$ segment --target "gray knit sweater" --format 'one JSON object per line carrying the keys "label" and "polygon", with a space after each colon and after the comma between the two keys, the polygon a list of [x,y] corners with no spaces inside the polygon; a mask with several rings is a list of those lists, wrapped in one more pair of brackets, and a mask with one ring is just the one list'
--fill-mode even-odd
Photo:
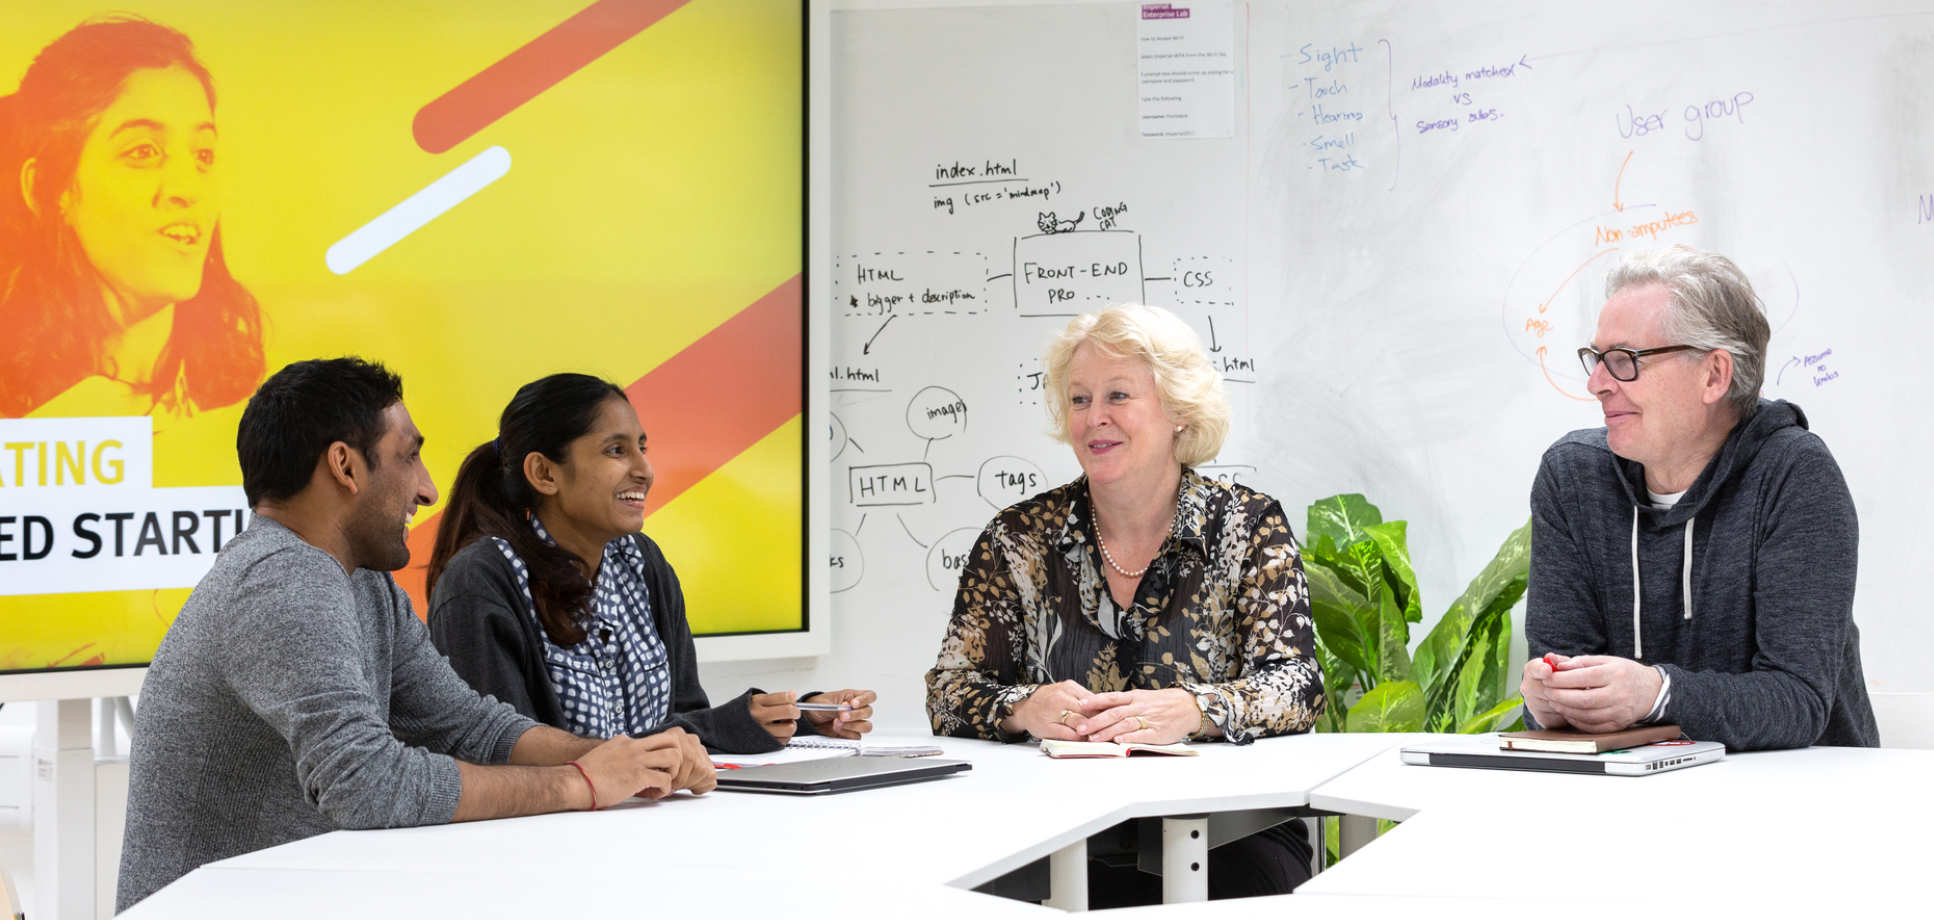
{"label": "gray knit sweater", "polygon": [[1526,630],[1530,654],[1610,654],[1662,666],[1672,684],[1663,720],[1679,724],[1689,737],[1744,750],[1822,745],[1878,746],[1878,734],[1861,667],[1853,609],[1858,543],[1857,520],[1847,485],[1824,442],[1806,429],[1805,415],[1791,403],[1761,400],[1755,413],[1736,427],[1715,457],[1670,511],[1654,511],[1643,498],[1643,468],[1610,452],[1604,428],[1573,432],[1547,450],[1532,490],[1533,534]]}
{"label": "gray knit sweater", "polygon": [[467,686],[435,650],[407,598],[387,573],[360,569],[347,576],[335,559],[269,518],[258,517],[224,548],[169,629],[144,682],[135,723],[126,827],[116,909],[125,909],[201,864],[341,828],[375,828],[442,823],[453,817],[462,788],[454,759],[500,764],[532,721]]}

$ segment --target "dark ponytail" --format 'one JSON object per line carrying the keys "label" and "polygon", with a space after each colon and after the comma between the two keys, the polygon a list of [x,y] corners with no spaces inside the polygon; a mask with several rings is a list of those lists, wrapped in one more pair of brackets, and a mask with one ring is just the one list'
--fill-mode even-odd
{"label": "dark ponytail", "polygon": [[627,398],[622,388],[598,378],[580,374],[556,374],[521,387],[500,416],[497,438],[479,445],[463,460],[451,489],[429,563],[427,588],[432,594],[451,557],[481,536],[505,539],[528,569],[531,593],[539,621],[554,642],[567,647],[583,641],[592,587],[581,560],[568,550],[540,539],[528,521],[537,508],[536,496],[523,472],[523,459],[534,451],[562,464],[570,443],[590,430],[606,400]]}

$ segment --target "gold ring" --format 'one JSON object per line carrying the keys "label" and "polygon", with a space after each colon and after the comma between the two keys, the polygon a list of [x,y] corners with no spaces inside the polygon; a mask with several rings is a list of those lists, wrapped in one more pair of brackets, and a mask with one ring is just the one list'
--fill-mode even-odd
{"label": "gold ring", "polygon": [[1056,721],[1062,724],[1067,724],[1070,717],[1077,715],[1073,711],[1065,709],[1061,711],[1059,716]]}
{"label": "gold ring", "polygon": [[1147,720],[1143,716],[1137,715],[1135,716],[1140,730],[1145,731],[1150,730],[1150,726]]}

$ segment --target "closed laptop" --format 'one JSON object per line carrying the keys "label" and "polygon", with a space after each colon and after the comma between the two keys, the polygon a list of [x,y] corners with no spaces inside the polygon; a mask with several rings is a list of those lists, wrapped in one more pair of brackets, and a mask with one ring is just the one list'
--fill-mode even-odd
{"label": "closed laptop", "polygon": [[959,760],[842,757],[718,771],[718,789],[724,790],[806,795],[835,793],[935,779],[971,769],[971,763]]}
{"label": "closed laptop", "polygon": [[1500,750],[1496,737],[1481,735],[1466,738],[1404,746],[1401,750],[1402,760],[1408,764],[1419,765],[1638,776],[1670,771],[1716,761],[1724,757],[1725,745],[1715,742],[1670,741],[1596,754],[1585,754]]}

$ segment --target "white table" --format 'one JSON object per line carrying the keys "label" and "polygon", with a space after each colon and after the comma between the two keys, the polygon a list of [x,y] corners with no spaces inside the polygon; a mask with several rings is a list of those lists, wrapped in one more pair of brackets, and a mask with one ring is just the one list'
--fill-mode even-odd
{"label": "white table", "polygon": [[1512,891],[1547,891],[1571,883],[1608,895],[1637,893],[1650,902],[1783,907],[1822,900],[1848,905],[1919,903],[1914,915],[1925,916],[1930,866],[1924,836],[1934,824],[1934,751],[1813,747],[1795,751],[1730,754],[1719,763],[1649,776],[1619,777],[1410,766],[1393,749],[1321,786],[1311,797],[1316,808],[1394,819],[1405,823],[1298,890],[1307,894],[1490,898]]}
{"label": "white table", "polygon": [[[682,894],[704,895],[685,906],[735,913],[728,905],[707,902],[722,892],[744,891],[746,908],[763,902],[753,892],[788,892],[850,914],[854,896],[876,905],[885,890],[940,913],[1039,908],[964,891],[1020,867],[1083,843],[1089,835],[1133,818],[1232,813],[1308,806],[1310,790],[1389,747],[1390,738],[1366,735],[1315,735],[1264,740],[1248,746],[1201,745],[1199,757],[1051,761],[1032,746],[937,738],[947,756],[973,761],[973,771],[941,780],[817,798],[721,792],[631,803],[604,811],[421,828],[336,832],[233,858],[203,868],[136,907],[131,918],[203,915],[215,904],[234,904],[236,917],[273,902],[281,916],[336,915],[352,906],[390,913],[413,878],[437,892],[436,911],[480,916],[522,914],[534,904],[555,911],[568,880],[636,879],[636,889],[660,890],[664,879],[677,879]],[[840,897],[841,880],[853,882],[852,896]]]}
{"label": "white table", "polygon": [[1309,916],[1501,916],[1566,891],[1567,915],[1629,917],[1668,902],[1775,908],[1811,901],[1891,903],[1919,893],[1932,873],[1915,836],[1934,823],[1934,751],[1827,749],[1731,756],[1720,764],[1646,777],[1605,777],[1405,766],[1393,748],[1404,736],[1321,735],[1265,740],[1244,748],[1207,744],[1199,758],[1049,761],[1030,746],[941,739],[948,755],[974,761],[972,773],[933,782],[810,799],[724,792],[582,813],[426,828],[332,833],[205,866],[137,906],[130,918],[385,915],[544,916],[606,907],[652,913],[684,909],[710,916],[1055,916],[1048,909],[966,891],[1032,861],[1078,846],[1088,835],[1132,818],[1304,807],[1406,822],[1287,897],[1152,907],[1166,917]]}

